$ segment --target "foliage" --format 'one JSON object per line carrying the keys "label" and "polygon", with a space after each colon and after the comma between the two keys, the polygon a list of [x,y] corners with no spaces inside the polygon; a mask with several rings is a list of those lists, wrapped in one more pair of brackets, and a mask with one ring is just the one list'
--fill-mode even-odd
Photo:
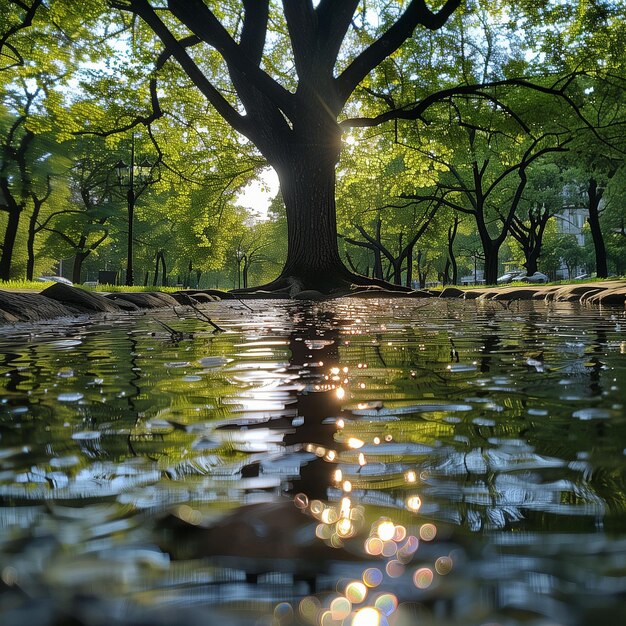
{"label": "foliage", "polygon": [[[261,2],[172,2],[159,11],[164,27],[159,28],[149,1],[5,1],[0,3],[0,131],[4,185],[0,200],[0,237],[7,260],[5,277],[48,272],[59,259],[74,259],[75,280],[105,267],[125,270],[128,225],[126,189],[118,185],[112,167],[120,158],[128,162],[133,144],[139,157],[156,164],[150,184],[138,195],[134,225],[134,248],[137,282],[154,282],[156,261],[161,258],[173,282],[238,285],[245,267],[250,284],[265,282],[278,272],[289,256],[287,215],[293,226],[292,198],[279,195],[266,221],[255,220],[238,206],[239,192],[271,161],[283,179],[301,157],[304,171],[338,156],[336,209],[342,259],[361,272],[372,272],[379,254],[383,277],[405,282],[430,268],[428,281],[443,277],[456,254],[459,277],[473,272],[475,262],[497,272],[498,254],[518,257],[515,235],[533,239],[541,270],[557,267],[557,254],[574,256],[594,270],[596,259],[561,242],[551,218],[565,204],[583,202],[592,178],[601,197],[599,224],[611,273],[624,271],[626,174],[624,162],[626,59],[626,20],[624,4],[609,0],[576,0],[570,3],[486,0],[432,4],[441,14],[425,12],[406,36],[396,37],[394,28],[416,3],[310,2],[311,16],[327,25],[325,40],[292,6]],[[325,152],[311,138],[309,155],[279,150],[296,144],[313,127],[323,128]],[[532,224],[538,207],[545,208],[543,241]],[[447,233],[456,216],[459,221],[457,238],[448,246]],[[385,40],[395,46],[390,54],[372,53]],[[183,42],[178,50],[163,28]],[[319,48],[310,55],[307,33]],[[10,214],[18,226],[10,236]],[[356,8],[350,20],[341,10]],[[331,112],[332,125],[319,114]],[[334,143],[342,133],[343,151]]]}

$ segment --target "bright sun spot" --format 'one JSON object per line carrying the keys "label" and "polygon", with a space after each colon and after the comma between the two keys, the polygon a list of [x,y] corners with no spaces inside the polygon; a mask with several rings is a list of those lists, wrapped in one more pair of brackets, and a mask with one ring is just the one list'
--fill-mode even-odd
{"label": "bright sun spot", "polygon": [[362,609],[357,612],[352,621],[352,626],[378,626],[380,623],[380,615],[378,611],[373,608],[368,607]]}

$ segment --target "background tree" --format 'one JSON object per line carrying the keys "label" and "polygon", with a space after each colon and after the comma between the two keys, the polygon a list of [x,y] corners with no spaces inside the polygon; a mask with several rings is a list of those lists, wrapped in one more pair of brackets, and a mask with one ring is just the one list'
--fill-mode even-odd
{"label": "background tree", "polygon": [[43,88],[23,79],[6,87],[0,109],[0,209],[5,215],[0,264],[0,279],[7,280],[12,276],[12,266],[16,244],[20,230],[20,222],[23,214],[30,213],[26,246],[28,251],[27,274],[32,279],[34,263],[34,239],[37,232],[37,224],[44,204],[50,200],[54,186],[63,183],[57,176],[61,146],[54,140],[53,121],[46,108],[55,97],[49,97]]}
{"label": "background tree", "polygon": [[537,163],[529,169],[528,174],[529,182],[519,204],[518,211],[514,215],[510,225],[510,233],[519,244],[524,256],[524,266],[529,276],[538,271],[538,263],[542,252],[543,238],[548,221],[562,209],[563,199],[563,179],[561,170],[558,164],[553,162]]}
{"label": "background tree", "polygon": [[72,255],[73,259],[71,279],[74,283],[82,283],[82,269],[84,261],[106,242],[115,216],[123,212],[123,206],[114,200],[117,184],[115,171],[116,155],[105,148],[103,140],[92,136],[83,136],[73,143],[73,166],[67,174],[70,192],[69,201],[62,210],[52,212],[38,224],[38,229],[48,231],[61,240],[62,256]]}
{"label": "background tree", "polygon": [[[437,154],[433,145],[429,149],[430,157],[448,170],[439,179],[438,186],[443,196],[442,203],[455,211],[472,216],[482,245],[484,257],[484,272],[486,283],[495,284],[498,273],[498,253],[511,228],[528,182],[528,168],[536,161],[548,153],[564,150],[561,135],[540,132],[534,137],[523,128],[515,128],[518,120],[513,120],[513,126],[502,126],[503,116],[489,110],[486,119],[464,116],[460,108],[452,102],[451,123],[441,130],[449,136],[447,146],[440,144]],[[436,195],[427,195],[419,192],[404,194],[405,198],[422,199],[436,199]],[[458,125],[456,132],[450,127],[453,119]],[[506,159],[499,158],[506,153]]]}

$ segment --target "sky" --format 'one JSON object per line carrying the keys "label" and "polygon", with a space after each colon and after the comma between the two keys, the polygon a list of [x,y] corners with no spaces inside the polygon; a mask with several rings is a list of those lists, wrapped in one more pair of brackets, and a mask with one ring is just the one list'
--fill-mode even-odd
{"label": "sky", "polygon": [[258,213],[261,219],[267,219],[267,211],[271,201],[275,196],[278,191],[279,187],[278,177],[272,168],[266,168],[262,173],[259,178],[248,185],[238,197],[238,204],[250,210],[251,213]]}

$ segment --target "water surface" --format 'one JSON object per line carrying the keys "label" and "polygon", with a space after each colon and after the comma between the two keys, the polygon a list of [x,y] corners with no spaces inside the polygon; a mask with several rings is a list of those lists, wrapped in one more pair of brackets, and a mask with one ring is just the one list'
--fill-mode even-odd
{"label": "water surface", "polygon": [[297,624],[577,624],[618,623],[626,608],[626,344],[624,311],[568,304],[346,299],[311,306],[281,301],[226,302],[210,308],[210,316],[228,332],[218,334],[196,317],[157,316],[174,334],[150,316],[2,329],[0,337],[0,621],[4,624]]}

